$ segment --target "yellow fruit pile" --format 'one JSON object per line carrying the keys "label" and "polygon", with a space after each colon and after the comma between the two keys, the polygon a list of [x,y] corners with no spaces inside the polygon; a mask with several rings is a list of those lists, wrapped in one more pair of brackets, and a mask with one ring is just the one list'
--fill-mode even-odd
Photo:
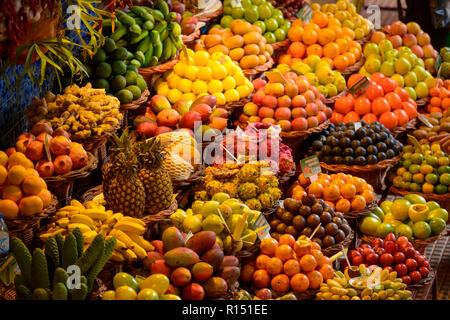
{"label": "yellow fruit pile", "polygon": [[173,70],[168,71],[155,83],[155,87],[157,94],[166,96],[172,104],[180,100],[191,102],[204,95],[210,94],[216,97],[218,106],[226,104],[230,102],[235,102],[247,97],[253,90],[253,85],[244,75],[240,67],[234,64],[230,57],[221,52],[214,52],[212,55],[205,51],[200,51],[194,52],[188,48],[187,55],[181,53],[179,62],[174,66]]}
{"label": "yellow fruit pile", "polygon": [[260,28],[242,20],[236,19],[231,22],[230,28],[224,29],[216,27],[212,28],[207,35],[202,35],[196,44],[195,51],[203,50],[208,51],[211,55],[215,52],[221,52],[230,56],[232,60],[238,63],[242,69],[251,69],[264,64],[271,59],[273,53],[273,49],[271,45],[267,43],[261,32]]}
{"label": "yellow fruit pile", "polygon": [[6,219],[14,219],[31,217],[42,212],[44,208],[48,207],[51,201],[52,196],[45,182],[34,168],[32,161],[27,158],[22,152],[14,152],[8,157],[6,153],[0,151],[0,211]]}
{"label": "yellow fruit pile", "polygon": [[49,229],[44,233],[40,235],[40,239],[44,241],[49,237],[59,234],[64,236],[78,227],[83,234],[85,250],[98,234],[102,234],[106,240],[111,237],[115,237],[117,241],[112,255],[111,260],[122,262],[126,260],[133,261],[147,257],[147,251],[152,251],[156,248],[141,236],[146,232],[146,226],[144,222],[136,218],[125,216],[121,213],[115,213],[111,210],[106,210],[104,206],[98,201],[88,201],[83,204],[76,200],[72,200],[69,206],[62,207],[55,215],[56,221],[49,225]]}

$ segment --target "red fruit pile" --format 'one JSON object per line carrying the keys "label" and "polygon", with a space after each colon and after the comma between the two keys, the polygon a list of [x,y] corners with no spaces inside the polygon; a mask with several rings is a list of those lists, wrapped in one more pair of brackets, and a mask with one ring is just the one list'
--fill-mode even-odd
{"label": "red fruit pile", "polygon": [[[376,121],[381,123],[390,130],[403,125],[417,116],[417,105],[415,101],[409,97],[406,91],[402,88],[398,86],[396,82],[380,73],[373,73],[369,79],[370,85],[366,90],[362,90],[354,95],[350,94],[341,97],[336,100],[331,120],[334,124],[342,121],[345,123],[364,120],[368,123]],[[353,74],[348,81],[349,88],[359,81],[363,76],[359,74]]]}
{"label": "red fruit pile", "polygon": [[428,276],[430,265],[425,256],[414,249],[412,244],[405,236],[400,236],[397,240],[394,234],[390,233],[385,239],[377,238],[372,241],[371,245],[367,244],[363,244],[355,249],[350,251],[349,258],[352,265],[357,266],[361,264],[370,265],[377,265],[389,270],[389,272],[396,271],[398,276],[406,285],[417,283]]}
{"label": "red fruit pile", "polygon": [[284,75],[285,84],[258,79],[253,80],[254,87],[257,92],[253,95],[252,102],[247,103],[244,107],[243,112],[239,118],[240,123],[255,122],[269,123],[280,125],[282,131],[303,131],[309,128],[317,127],[331,117],[332,113],[331,109],[325,105],[325,99],[323,95],[318,92],[317,88],[310,84],[305,76],[298,76],[293,72],[289,72]]}

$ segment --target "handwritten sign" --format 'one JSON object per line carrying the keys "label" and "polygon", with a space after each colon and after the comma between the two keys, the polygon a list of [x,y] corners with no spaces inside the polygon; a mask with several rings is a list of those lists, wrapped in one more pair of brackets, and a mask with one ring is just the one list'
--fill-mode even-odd
{"label": "handwritten sign", "polygon": [[300,160],[300,163],[302,171],[305,177],[306,178],[310,178],[312,182],[316,181],[317,180],[317,176],[321,173],[321,169],[319,160],[317,156],[315,155],[314,155],[307,158]]}
{"label": "handwritten sign", "polygon": [[357,121],[359,122],[356,122],[354,123],[355,127],[355,131],[357,131],[360,127],[361,129],[361,122]]}
{"label": "handwritten sign", "polygon": [[350,87],[348,91],[352,94],[356,94],[357,93],[361,90],[363,90],[369,87],[370,86],[370,82],[368,78],[364,76],[351,87]]}
{"label": "handwritten sign", "polygon": [[266,77],[268,78],[270,82],[285,84],[286,84],[286,80],[285,79],[281,73],[282,72],[276,71],[268,71],[270,72],[265,72]]}
{"label": "handwritten sign", "polygon": [[305,2],[301,10],[298,12],[297,17],[301,19],[303,22],[308,23],[310,22],[313,12],[313,10],[308,2]]}
{"label": "handwritten sign", "polygon": [[256,220],[254,224],[254,227],[257,231],[258,238],[261,240],[263,240],[271,237],[270,234],[270,226],[268,222],[265,218],[263,214],[260,214]]}

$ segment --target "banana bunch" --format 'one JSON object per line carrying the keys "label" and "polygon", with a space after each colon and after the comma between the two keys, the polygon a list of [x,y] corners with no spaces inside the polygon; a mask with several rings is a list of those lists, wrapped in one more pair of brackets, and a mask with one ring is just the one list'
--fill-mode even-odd
{"label": "banana bunch", "polygon": [[[107,19],[103,21],[103,26],[107,35],[116,42],[116,46],[126,47],[135,57],[129,62],[138,68],[154,66],[166,61],[170,60],[176,56],[178,51],[182,49],[183,45],[181,37],[181,27],[177,20],[177,14],[174,12],[169,12],[167,1],[157,0],[157,8],[151,8],[144,6],[139,6],[133,5],[128,12],[116,10],[116,16],[113,20]],[[110,29],[112,34],[107,34]]]}
{"label": "banana bunch", "polygon": [[117,239],[114,251],[110,259],[118,262],[129,261],[133,261],[147,257],[147,252],[155,250],[155,247],[142,237],[146,230],[146,225],[142,220],[127,216],[125,216],[121,213],[115,213],[111,210],[106,210],[104,206],[96,201],[88,201],[83,204],[76,200],[71,200],[70,205],[61,208],[55,215],[55,220],[47,231],[39,236],[41,240],[45,241],[50,237],[60,234],[64,236],[76,228],[80,229],[83,235],[85,248],[89,245],[99,233],[107,240],[113,237]]}
{"label": "banana bunch", "polygon": [[412,291],[406,290],[406,284],[402,283],[401,278],[397,278],[397,274],[395,271],[391,272],[385,269],[378,267],[372,272],[363,265],[359,265],[359,272],[361,276],[354,278],[350,277],[347,268],[344,272],[336,270],[334,279],[327,279],[327,281],[321,284],[320,289],[316,296],[316,300],[411,300]]}

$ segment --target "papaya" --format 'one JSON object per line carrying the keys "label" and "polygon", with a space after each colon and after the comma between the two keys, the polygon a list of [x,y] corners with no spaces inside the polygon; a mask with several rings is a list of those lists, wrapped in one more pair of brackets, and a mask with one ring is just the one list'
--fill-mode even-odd
{"label": "papaya", "polygon": [[167,252],[175,248],[182,247],[184,244],[184,240],[183,236],[179,230],[175,227],[169,227],[163,232],[162,237],[164,252]]}
{"label": "papaya", "polygon": [[228,288],[227,282],[222,278],[220,277],[211,277],[203,286],[207,297],[212,298],[218,298],[222,296],[227,292]]}
{"label": "papaya", "polygon": [[240,271],[239,267],[233,266],[226,266],[228,267],[224,267],[221,273],[221,277],[227,282],[228,286],[231,286],[238,280],[240,275]]}
{"label": "papaya", "polygon": [[220,249],[215,248],[209,250],[202,255],[201,260],[208,263],[213,266],[214,270],[214,271],[218,271],[220,268],[222,264],[224,258],[224,254],[222,250]]}
{"label": "papaya", "polygon": [[171,267],[186,267],[196,263],[199,261],[199,257],[197,253],[192,250],[188,248],[182,247],[172,249],[164,254],[164,258],[167,264]]}
{"label": "papaya", "polygon": [[216,236],[215,232],[211,231],[202,231],[197,233],[193,236],[187,241],[186,246],[194,251],[199,254],[201,254],[211,249],[216,242]]}
{"label": "papaya", "polygon": [[237,257],[233,256],[224,256],[221,267],[222,269],[226,267],[238,267],[239,265],[239,260]]}

